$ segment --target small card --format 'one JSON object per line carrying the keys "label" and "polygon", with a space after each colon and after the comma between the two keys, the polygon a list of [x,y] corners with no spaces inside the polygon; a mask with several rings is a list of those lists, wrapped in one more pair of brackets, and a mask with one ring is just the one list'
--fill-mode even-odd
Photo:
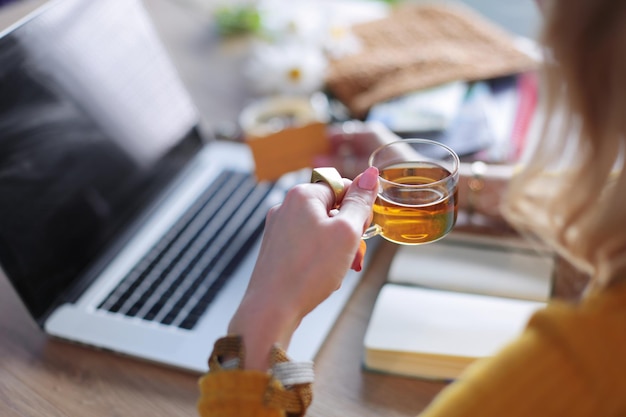
{"label": "small card", "polygon": [[252,152],[255,165],[255,174],[258,181],[268,180],[272,181],[287,173],[312,166],[314,157],[321,154],[326,154],[330,152],[330,146],[327,136],[325,123],[319,122],[313,122],[305,125],[291,127],[263,136],[247,136],[246,141]]}

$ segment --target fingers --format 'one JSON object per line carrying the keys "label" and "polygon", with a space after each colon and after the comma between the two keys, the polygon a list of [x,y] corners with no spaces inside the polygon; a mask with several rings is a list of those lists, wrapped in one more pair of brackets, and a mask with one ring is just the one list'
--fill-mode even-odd
{"label": "fingers", "polygon": [[362,270],[364,258],[365,258],[366,250],[367,246],[365,241],[361,239],[359,247],[352,263],[351,268],[352,269],[358,272]]}
{"label": "fingers", "polygon": [[337,204],[343,200],[348,189],[352,183],[352,181],[346,178],[342,178],[343,184],[344,185],[343,190],[340,194],[335,194],[335,191],[327,184],[323,182],[320,182],[312,184],[314,186],[313,191],[315,197],[322,201],[325,206],[328,211],[336,207]]}
{"label": "fingers", "polygon": [[[346,178],[342,178],[344,187],[341,194],[336,195],[334,190],[325,182],[298,184],[288,191],[282,204],[272,207],[268,213],[268,219],[273,219],[284,205],[299,207],[311,205],[319,207],[316,211],[319,215],[335,217],[342,216],[357,230],[364,229],[369,223],[372,212],[372,206],[378,190],[378,170],[374,167],[370,167],[357,177],[354,182]],[[338,205],[339,210],[332,210]]]}
{"label": "fingers", "polygon": [[335,125],[328,128],[328,138],[331,144],[333,151],[341,150],[347,146],[351,147],[352,152],[356,154],[362,153],[367,154],[371,153],[376,147],[400,139],[397,135],[391,131],[383,124],[379,122],[363,122],[356,120],[352,120],[339,125]]}
{"label": "fingers", "polygon": [[367,168],[369,157],[374,150],[383,145],[399,139],[399,137],[392,132],[385,126],[378,122],[363,122],[356,120],[345,122],[340,125],[334,125],[328,128],[328,137],[331,147],[331,152],[326,155],[318,155],[314,161],[315,166],[332,166],[337,168],[342,175],[348,178],[353,178]]}
{"label": "fingers", "polygon": [[353,223],[358,228],[362,230],[369,224],[372,213],[372,207],[378,191],[378,170],[374,167],[369,167],[363,173],[358,176],[346,192],[340,205],[337,217],[343,217]]}
{"label": "fingers", "polygon": [[[372,206],[378,190],[378,170],[374,167],[370,167],[355,179],[353,186],[349,188],[341,203],[339,210],[335,217],[347,219],[352,223],[357,233],[362,233],[371,222],[372,214]],[[366,250],[366,243],[361,239],[356,253],[352,262],[351,269],[357,271],[361,271]]]}
{"label": "fingers", "polygon": [[312,170],[311,181],[313,183],[317,183],[321,182],[327,184],[333,192],[335,198],[334,200],[333,207],[337,206],[345,193],[346,185],[344,180],[338,171],[332,167],[319,167]]}
{"label": "fingers", "polygon": [[349,121],[337,126],[331,126],[328,131],[328,138],[334,153],[341,152],[345,152],[345,148],[349,148],[352,153],[357,154],[369,154],[371,150],[371,143],[376,140],[372,137],[376,134],[365,123],[358,121]]}
{"label": "fingers", "polygon": [[[318,187],[316,192],[320,192],[319,196],[323,196],[322,200],[326,207],[326,211],[330,217],[340,219],[345,223],[349,224],[350,232],[344,236],[352,235],[352,239],[358,239],[360,240],[358,249],[355,254],[352,262],[350,268],[356,271],[361,271],[366,250],[366,243],[360,238],[363,231],[371,221],[372,211],[372,205],[377,193],[378,187],[378,170],[374,167],[368,169],[356,178],[356,183],[351,183],[355,186],[350,187],[351,181],[344,179],[344,188],[341,195],[337,195],[336,187],[332,187],[328,180],[324,180],[316,185],[327,185],[326,190],[323,190]],[[328,198],[331,193],[335,197],[331,205],[328,204]],[[323,176],[323,172],[320,170],[317,176]],[[334,208],[339,202],[339,210]],[[316,172],[314,170],[312,178],[315,178]]]}

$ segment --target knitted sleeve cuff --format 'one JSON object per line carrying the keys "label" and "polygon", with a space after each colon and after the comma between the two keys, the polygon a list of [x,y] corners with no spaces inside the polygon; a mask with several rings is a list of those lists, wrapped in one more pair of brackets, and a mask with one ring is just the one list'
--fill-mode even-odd
{"label": "knitted sleeve cuff", "polygon": [[309,362],[291,362],[284,351],[276,346],[271,351],[271,369],[267,372],[242,369],[245,360],[242,339],[238,336],[227,336],[216,341],[209,362],[210,371],[199,380],[200,398],[198,404],[199,414],[203,417],[223,416],[222,417],[247,415],[262,416],[303,416],[312,400],[313,364]]}

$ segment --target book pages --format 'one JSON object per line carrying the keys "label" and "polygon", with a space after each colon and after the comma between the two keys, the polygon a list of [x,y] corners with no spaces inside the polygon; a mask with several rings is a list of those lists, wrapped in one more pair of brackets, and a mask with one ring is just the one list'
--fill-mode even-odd
{"label": "book pages", "polygon": [[414,246],[403,246],[398,249],[390,267],[388,281],[446,290],[542,301],[548,300],[552,290],[552,280],[555,263],[553,254],[513,248],[479,245],[473,245],[469,243],[450,243],[445,240],[426,245]]}
{"label": "book pages", "polygon": [[383,286],[376,302],[365,337],[365,367],[372,370],[410,376],[439,379],[454,379],[475,359],[491,356],[521,333],[531,315],[546,304],[541,302],[454,292],[388,283]]}

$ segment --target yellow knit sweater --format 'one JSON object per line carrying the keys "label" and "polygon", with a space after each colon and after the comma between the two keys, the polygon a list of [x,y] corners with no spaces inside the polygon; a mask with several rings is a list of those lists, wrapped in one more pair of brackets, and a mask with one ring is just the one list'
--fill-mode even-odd
{"label": "yellow knit sweater", "polygon": [[[461,378],[442,391],[419,417],[455,417],[466,416],[479,417],[554,416],[562,417],[603,416],[626,416],[626,285],[622,284],[589,297],[578,305],[555,302],[532,317],[524,333],[495,357],[477,362],[468,368]],[[207,374],[200,381],[201,396],[198,404],[201,417],[256,416],[285,416],[283,411],[264,403],[264,394],[269,383],[281,385],[266,374],[241,371],[221,371]]]}

